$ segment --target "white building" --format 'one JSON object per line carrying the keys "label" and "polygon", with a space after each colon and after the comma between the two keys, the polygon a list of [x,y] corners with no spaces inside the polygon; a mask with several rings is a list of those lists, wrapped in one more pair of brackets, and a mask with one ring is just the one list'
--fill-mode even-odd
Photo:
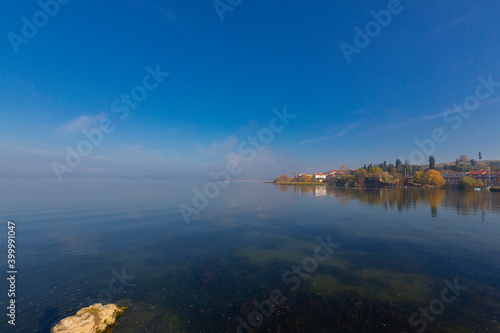
{"label": "white building", "polygon": [[321,181],[326,179],[327,177],[327,175],[326,174],[322,174],[316,173],[317,174],[313,174],[314,179],[320,179]]}

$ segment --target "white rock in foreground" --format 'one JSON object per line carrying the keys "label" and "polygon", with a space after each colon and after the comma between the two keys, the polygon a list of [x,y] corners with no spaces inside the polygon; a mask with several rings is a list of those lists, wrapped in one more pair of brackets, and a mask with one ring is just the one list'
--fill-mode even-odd
{"label": "white rock in foreground", "polygon": [[105,331],[108,326],[112,326],[116,323],[116,319],[124,313],[127,307],[123,306],[120,307],[114,304],[103,305],[97,302],[96,304],[83,308],[76,313],[76,315],[62,319],[58,324],[51,329],[51,333],[100,333]]}

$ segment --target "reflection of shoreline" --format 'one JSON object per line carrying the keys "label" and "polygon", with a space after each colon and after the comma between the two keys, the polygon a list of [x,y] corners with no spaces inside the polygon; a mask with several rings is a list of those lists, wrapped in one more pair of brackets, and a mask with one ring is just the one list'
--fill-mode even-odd
{"label": "reflection of shoreline", "polygon": [[314,196],[317,197],[322,196],[326,196],[327,194],[327,188],[325,187],[315,187],[314,190]]}
{"label": "reflection of shoreline", "polygon": [[302,195],[307,194],[311,194],[315,197],[325,196],[331,193],[327,190],[327,186],[324,185],[316,186],[296,185],[296,186],[285,184],[287,185],[284,185],[280,183],[276,184],[276,185],[278,189],[279,188],[281,192],[287,192],[293,189],[294,196],[298,194]]}
{"label": "reflection of shoreline", "polygon": [[445,189],[436,189],[432,190],[424,189],[411,189],[389,190],[385,189],[373,190],[360,190],[354,191],[350,190],[333,189],[338,199],[343,202],[347,202],[353,199],[357,199],[361,204],[365,204],[373,206],[383,206],[390,209],[405,210],[424,204],[430,205],[432,217],[437,216],[438,211],[438,207],[444,207],[449,210],[453,209],[460,215],[468,215],[474,212],[480,213],[486,211],[498,212],[500,209],[500,194],[486,191],[476,192]]}
{"label": "reflection of shoreline", "polygon": [[459,215],[469,215],[475,213],[482,214],[484,219],[484,212],[488,211],[496,213],[500,213],[500,193],[485,191],[466,191],[454,189],[420,189],[416,188],[400,189],[347,189],[322,186],[299,186],[277,185],[281,192],[286,192],[291,191],[296,195],[312,195],[316,197],[324,196],[328,196],[337,200],[342,204],[346,204],[352,200],[359,201],[360,205],[377,206],[381,206],[389,210],[407,211],[417,207],[430,206],[431,216],[436,217],[438,213],[438,208],[454,211]]}

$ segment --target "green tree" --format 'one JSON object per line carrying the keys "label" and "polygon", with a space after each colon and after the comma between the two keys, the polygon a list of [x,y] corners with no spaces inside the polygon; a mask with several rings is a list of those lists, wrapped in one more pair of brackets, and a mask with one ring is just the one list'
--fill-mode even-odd
{"label": "green tree", "polygon": [[429,159],[429,169],[431,170],[435,170],[435,160],[434,156],[430,156]]}
{"label": "green tree", "polygon": [[356,174],[355,179],[356,181],[355,186],[358,187],[364,187],[365,185],[365,181],[368,174],[368,171],[364,168],[360,168]]}
{"label": "green tree", "polygon": [[403,179],[404,177],[401,173],[397,172],[398,171],[394,169],[390,174],[394,177],[396,178]]}
{"label": "green tree", "polygon": [[408,161],[405,161],[403,168],[404,170],[402,172],[405,176],[413,174],[414,170],[417,168],[408,163]]}
{"label": "green tree", "polygon": [[467,190],[471,190],[475,188],[479,188],[484,186],[484,184],[481,180],[477,180],[471,177],[464,177],[460,179],[459,184],[460,187],[465,189]]}
{"label": "green tree", "polygon": [[348,175],[343,175],[338,179],[336,181],[336,185],[340,187],[346,187],[344,188],[353,187],[356,180],[354,176]]}
{"label": "green tree", "polygon": [[403,172],[403,164],[401,160],[399,158],[398,160],[397,158],[396,163],[395,165],[398,171],[399,172]]}
{"label": "green tree", "polygon": [[369,173],[372,175],[379,176],[383,173],[383,171],[380,167],[374,166],[369,169]]}
{"label": "green tree", "polygon": [[413,175],[414,182],[418,184],[423,184],[423,173],[420,171],[416,171]]}

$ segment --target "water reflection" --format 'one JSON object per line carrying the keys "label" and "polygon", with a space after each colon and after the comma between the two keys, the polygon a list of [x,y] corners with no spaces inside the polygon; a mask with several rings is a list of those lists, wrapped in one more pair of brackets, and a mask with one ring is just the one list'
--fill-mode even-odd
{"label": "water reflection", "polygon": [[[78,304],[88,298],[96,298],[101,289],[109,283],[111,270],[117,267],[131,267],[130,274],[138,277],[131,288],[116,296],[116,301],[130,307],[114,332],[237,332],[237,316],[247,317],[255,309],[254,302],[263,303],[276,288],[286,290],[287,304],[254,332],[316,332],[319,326],[326,331],[380,332],[399,332],[408,328],[408,316],[440,295],[444,280],[456,276],[472,290],[461,296],[459,302],[445,312],[429,331],[439,329],[444,332],[498,331],[498,314],[500,310],[498,223],[469,223],[487,215],[489,221],[499,221],[500,193],[466,192],[451,190],[341,190],[320,186],[282,186],[253,182],[233,182],[187,227],[175,205],[192,199],[192,188],[201,186],[197,183],[155,182],[110,182],[91,186],[86,183],[56,190],[46,186],[36,191],[31,201],[22,200],[25,190],[17,194],[15,185],[3,193],[16,194],[13,198],[4,196],[1,201],[10,214],[30,223],[23,223],[23,271],[30,273],[20,282],[23,293],[19,308],[25,319],[16,332],[45,332],[61,317],[74,313]],[[333,234],[342,246],[307,279],[296,292],[289,292],[281,278],[285,271],[304,262],[316,246],[316,237]],[[20,215],[26,205],[32,208],[28,215]],[[42,193],[52,193],[50,201]]]}
{"label": "water reflection", "polygon": [[432,217],[437,217],[440,208],[456,211],[458,215],[468,215],[476,213],[480,213],[484,216],[485,212],[500,212],[500,194],[486,191],[478,192],[463,191],[447,189],[419,190],[420,189],[408,190],[353,190],[333,189],[320,186],[288,186],[280,185],[280,191],[286,192],[291,190],[297,195],[329,196],[336,199],[343,204],[347,204],[352,201],[358,201],[361,205],[376,206],[381,206],[388,210],[393,210],[406,211],[420,207],[429,206]]}
{"label": "water reflection", "polygon": [[327,186],[307,186],[301,185],[303,186],[283,185],[276,185],[279,189],[282,192],[286,192],[293,191],[294,195],[302,195],[311,194],[314,196],[324,196],[328,195]]}

